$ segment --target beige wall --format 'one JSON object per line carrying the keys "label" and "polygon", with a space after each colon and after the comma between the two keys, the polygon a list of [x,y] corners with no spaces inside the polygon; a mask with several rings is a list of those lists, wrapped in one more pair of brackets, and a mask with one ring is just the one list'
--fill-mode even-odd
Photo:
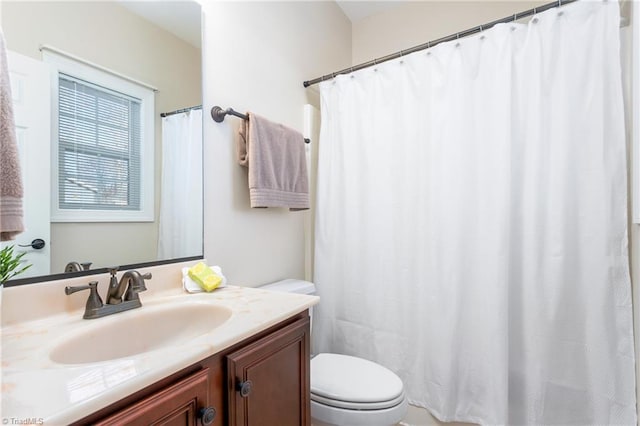
{"label": "beige wall", "polygon": [[358,64],[436,39],[535,7],[549,2],[547,0],[539,1],[477,1],[420,1],[410,2],[404,5],[363,19],[353,25],[352,45],[353,65]]}
{"label": "beige wall", "polygon": [[[40,45],[47,44],[161,89],[156,94],[156,115],[155,202],[155,213],[157,219],[159,207],[161,159],[161,128],[159,113],[201,104],[201,69],[200,50],[132,13],[115,2],[5,2],[2,6],[2,25],[9,49],[41,60]],[[150,223],[53,223],[51,229],[51,265],[53,273],[61,272],[68,261],[93,261],[96,266],[106,266],[155,260],[158,230],[157,221]]]}
{"label": "beige wall", "polygon": [[[254,112],[299,130],[303,131],[303,107],[314,93],[303,88],[302,82],[323,73],[348,66],[351,59],[351,24],[334,2],[225,2],[207,2],[202,6],[205,13],[204,64],[204,103],[207,113],[213,105]],[[273,208],[252,210],[249,206],[246,171],[236,163],[234,142],[240,119],[228,116],[222,124],[205,119],[205,257],[212,263],[221,265],[231,284],[251,286],[287,277],[304,278],[304,215],[308,213]]]}

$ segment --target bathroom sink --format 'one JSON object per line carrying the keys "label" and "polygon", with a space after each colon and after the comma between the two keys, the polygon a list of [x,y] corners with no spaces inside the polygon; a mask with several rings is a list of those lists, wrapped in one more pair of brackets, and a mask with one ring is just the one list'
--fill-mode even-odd
{"label": "bathroom sink", "polygon": [[62,364],[80,364],[104,361],[127,357],[162,348],[184,344],[197,337],[210,332],[228,320],[232,314],[232,310],[224,306],[201,303],[181,303],[173,305],[146,307],[115,315],[108,318],[86,321],[86,328],[71,334],[55,346],[49,355],[52,361]]}

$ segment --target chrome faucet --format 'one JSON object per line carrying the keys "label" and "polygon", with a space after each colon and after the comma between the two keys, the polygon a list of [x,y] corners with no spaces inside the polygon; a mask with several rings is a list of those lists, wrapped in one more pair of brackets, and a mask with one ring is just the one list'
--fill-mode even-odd
{"label": "chrome faucet", "polygon": [[65,267],[65,273],[76,272],[84,271],[89,270],[92,264],[92,262],[85,262],[81,263],[73,261],[68,263]]}
{"label": "chrome faucet", "polygon": [[123,302],[122,297],[124,293],[124,301],[139,300],[138,292],[139,293],[147,290],[145,284],[145,279],[151,279],[152,277],[151,273],[149,273],[142,275],[136,270],[126,271],[118,282],[115,276],[117,268],[110,268],[111,278],[106,297],[107,304],[119,304]]}
{"label": "chrome faucet", "polygon": [[[106,297],[106,303],[102,302],[97,289],[98,281],[93,281],[84,286],[66,286],[65,293],[69,295],[78,291],[89,289],[90,293],[85,308],[84,319],[94,319],[120,312],[141,307],[142,305],[139,297],[139,293],[147,290],[144,280],[152,278],[152,274],[148,273],[144,275],[135,270],[127,271],[123,274],[119,282],[115,276],[119,268],[110,268],[111,277]],[[122,297],[124,293],[124,300]]]}

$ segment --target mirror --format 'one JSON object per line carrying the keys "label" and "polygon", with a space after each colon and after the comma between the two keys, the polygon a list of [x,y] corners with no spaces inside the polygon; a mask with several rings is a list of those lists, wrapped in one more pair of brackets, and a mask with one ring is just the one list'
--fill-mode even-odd
{"label": "mirror", "polygon": [[[1,23],[9,53],[9,63],[18,145],[22,163],[26,231],[9,244],[23,245],[29,262],[34,265],[29,271],[8,282],[7,286],[63,278],[66,271],[78,275],[102,272],[111,266],[138,267],[187,259],[202,258],[202,110],[197,108],[202,102],[201,47],[201,7],[196,1],[113,1],[26,2],[20,1],[1,1]],[[148,174],[154,187],[138,203],[153,207],[148,217],[116,217],[114,200],[99,214],[87,214],[85,204],[78,208],[73,205],[74,200],[82,198],[82,192],[100,194],[103,200],[106,187],[115,192],[115,184],[100,186],[97,182],[109,173],[93,171],[82,178],[58,173],[67,157],[60,153],[66,124],[62,120],[65,106],[62,100],[62,78],[63,66],[48,58],[58,56],[145,87],[152,95],[146,105],[154,105],[154,110],[149,119],[141,118],[142,136],[154,134],[150,144],[155,154],[151,156],[146,148],[139,149],[140,172],[132,172],[130,158],[124,168],[128,180],[119,186],[133,194],[131,176]],[[75,189],[71,202],[74,215],[62,218],[55,213],[61,204],[58,193]],[[163,144],[182,144],[188,132],[191,142],[199,137],[199,148],[185,156],[182,149],[163,149]],[[43,86],[21,78],[32,70],[39,70]],[[178,185],[175,177],[182,173],[195,171],[195,175]],[[44,239],[45,247],[39,250],[28,246],[36,239]],[[103,148],[93,157],[111,165]],[[166,210],[177,205],[191,214],[191,219],[182,217],[183,212]],[[189,117],[189,128],[180,127],[184,117]],[[118,135],[108,138],[110,146],[115,146]],[[78,271],[86,263],[91,263],[90,271]],[[143,102],[141,109],[140,117],[149,110]],[[118,90],[108,87],[112,94],[119,95]],[[38,259],[48,257],[41,267]],[[95,134],[103,132],[97,123]],[[39,218],[32,220],[33,213],[39,213]],[[91,81],[99,90],[102,84]],[[85,152],[74,151],[76,158]],[[36,222],[45,224],[40,229]],[[42,145],[34,150],[36,142]]]}

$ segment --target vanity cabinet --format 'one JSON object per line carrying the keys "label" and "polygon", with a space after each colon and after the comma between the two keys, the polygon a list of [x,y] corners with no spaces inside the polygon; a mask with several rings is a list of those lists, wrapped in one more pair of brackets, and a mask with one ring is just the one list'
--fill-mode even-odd
{"label": "vanity cabinet", "polygon": [[[144,425],[183,425],[196,426],[199,417],[213,420],[215,416],[215,409],[207,407],[209,388],[209,369],[204,369],[187,377],[164,389],[160,390],[132,405],[106,418],[96,422],[95,426]],[[206,424],[213,424],[208,421],[200,422]]]}
{"label": "vanity cabinet", "polygon": [[256,425],[297,426],[310,424],[309,357],[308,323],[301,322],[292,324],[282,329],[275,335],[260,340],[228,355],[227,359],[228,401],[229,425]]}
{"label": "vanity cabinet", "polygon": [[75,423],[77,425],[148,425],[281,426],[293,426],[310,425],[310,393],[309,318],[307,310],[186,368]]}

